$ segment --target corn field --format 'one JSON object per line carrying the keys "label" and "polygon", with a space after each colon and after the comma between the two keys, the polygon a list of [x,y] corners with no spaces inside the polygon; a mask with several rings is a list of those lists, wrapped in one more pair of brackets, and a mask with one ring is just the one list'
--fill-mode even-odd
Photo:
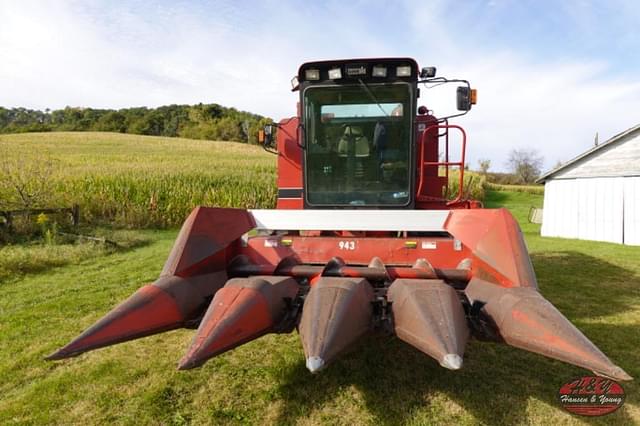
{"label": "corn field", "polygon": [[[275,173],[276,157],[263,151],[260,147],[245,144],[103,133],[42,133],[0,136],[0,158],[4,165],[3,170],[26,168],[34,169],[33,164],[50,164],[51,170],[47,172],[49,191],[31,206],[35,208],[40,204],[55,206],[79,205],[83,221],[93,223],[108,222],[118,226],[139,227],[164,227],[180,225],[194,206],[201,205],[227,207],[274,208],[276,198]],[[16,191],[3,179],[0,195],[0,209],[20,207],[14,199]]]}

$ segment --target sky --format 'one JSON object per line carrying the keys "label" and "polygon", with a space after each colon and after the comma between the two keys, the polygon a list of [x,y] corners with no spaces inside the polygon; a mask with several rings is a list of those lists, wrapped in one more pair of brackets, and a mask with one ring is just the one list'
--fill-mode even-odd
{"label": "sky", "polygon": [[[421,66],[437,66],[439,76],[468,79],[478,91],[478,103],[469,114],[454,121],[466,128],[468,138],[467,158],[471,168],[477,168],[479,159],[491,159],[491,170],[504,172],[511,149],[536,149],[544,158],[544,170],[570,159],[593,146],[596,131],[601,142],[640,122],[640,3],[634,0],[595,2],[577,0],[551,1],[495,0],[473,1],[325,1],[308,2],[288,0],[259,1],[62,1],[0,0],[0,106],[56,109],[71,106],[113,108],[174,104],[217,103],[279,119],[295,115],[298,94],[290,92],[290,81],[301,63],[313,60],[366,57],[407,56],[415,58]],[[440,115],[448,113],[455,97],[454,90],[423,89],[419,102]]]}

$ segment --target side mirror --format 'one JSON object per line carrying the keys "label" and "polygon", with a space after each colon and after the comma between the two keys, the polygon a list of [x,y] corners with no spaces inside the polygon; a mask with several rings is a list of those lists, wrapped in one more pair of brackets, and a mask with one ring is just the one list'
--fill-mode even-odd
{"label": "side mirror", "polygon": [[476,104],[477,94],[476,89],[471,89],[467,86],[459,86],[457,89],[457,109],[460,111],[469,111],[472,106]]}
{"label": "side mirror", "polygon": [[425,67],[421,69],[420,76],[422,78],[431,78],[435,77],[436,73],[436,67]]}
{"label": "side mirror", "polygon": [[258,142],[266,147],[271,147],[273,143],[273,125],[271,124],[266,124],[263,128],[262,130],[259,130],[258,135]]}

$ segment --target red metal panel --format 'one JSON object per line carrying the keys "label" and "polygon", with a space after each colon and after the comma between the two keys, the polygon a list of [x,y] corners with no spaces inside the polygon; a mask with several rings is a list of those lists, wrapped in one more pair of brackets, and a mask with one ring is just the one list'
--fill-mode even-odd
{"label": "red metal panel", "polygon": [[[277,132],[278,172],[277,185],[279,189],[288,188],[303,188],[302,162],[302,150],[299,145],[298,139],[299,135],[298,125],[299,121],[297,117],[280,121]],[[296,202],[289,199],[278,199],[277,209],[298,208],[302,208],[302,199]]]}
{"label": "red metal panel", "polygon": [[464,349],[470,333],[467,324],[463,307],[455,290],[440,280],[423,280],[401,279],[393,282],[389,288],[387,296],[392,305],[395,333],[402,340],[412,345],[433,358],[446,368],[454,370],[461,368]]}
{"label": "red metal panel", "polygon": [[[456,210],[452,211],[445,225],[448,232],[459,240],[472,251],[474,256],[488,266],[481,273],[484,279],[497,282],[506,287],[527,287],[538,288],[533,268],[519,226],[509,211],[503,208],[501,209],[486,209]],[[474,273],[480,265],[480,262],[474,262]]]}
{"label": "red metal panel", "polygon": [[277,265],[283,258],[294,257],[301,263],[324,264],[330,259],[338,255],[349,265],[367,265],[373,257],[379,257],[386,265],[413,265],[417,259],[423,258],[428,260],[436,268],[455,268],[464,259],[469,257],[471,253],[466,247],[460,246],[456,250],[456,245],[453,239],[440,237],[395,238],[335,237],[272,236],[274,237],[254,237],[249,239],[247,246],[240,249],[239,253],[247,256],[255,263]]}
{"label": "red metal panel", "polygon": [[183,225],[164,267],[161,276],[176,275],[186,277],[202,273],[224,270],[226,266],[226,260],[224,256],[224,249],[232,242],[256,226],[254,220],[250,213],[243,209],[196,207],[191,213]]}
{"label": "red metal panel", "polygon": [[70,343],[49,357],[49,359],[59,359],[78,355],[87,351],[185,326],[186,321],[193,319],[201,313],[206,300],[222,286],[226,280],[225,271],[186,279],[174,276],[162,277],[151,285],[147,285],[141,288],[130,297],[119,305]]}
{"label": "red metal panel", "polygon": [[278,198],[277,203],[277,209],[303,209],[304,205],[303,200],[302,198]]}
{"label": "red metal panel", "polygon": [[293,299],[298,291],[298,285],[294,279],[286,277],[262,276],[241,279],[237,278],[231,280],[220,290],[216,293],[200,325],[187,353],[180,362],[179,369],[188,369],[200,366],[210,358],[263,335],[269,332],[272,328],[285,315],[285,298]]}
{"label": "red metal panel", "polygon": [[311,289],[306,297],[300,322],[299,331],[307,362],[307,368],[313,373],[320,370],[337,357],[337,355],[368,331],[372,325],[372,304],[375,296],[370,284],[363,279],[321,277]]}
{"label": "red metal panel", "polygon": [[619,367],[614,364],[549,302],[534,288],[529,287],[511,288],[503,288],[476,278],[471,281],[465,291],[470,300],[486,303],[482,308],[492,321],[501,337],[507,344],[582,367],[617,380],[631,380],[630,376]]}

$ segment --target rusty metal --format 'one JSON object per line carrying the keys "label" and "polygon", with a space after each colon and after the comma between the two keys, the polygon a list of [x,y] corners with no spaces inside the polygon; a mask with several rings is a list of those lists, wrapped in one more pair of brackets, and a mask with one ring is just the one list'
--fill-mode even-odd
{"label": "rusty metal", "polygon": [[591,370],[598,374],[618,380],[629,380],[633,379],[622,369],[613,363],[548,301],[535,289],[530,287],[505,288],[474,277],[464,292],[470,300],[484,303],[483,312],[490,319],[501,338],[510,345]]}
{"label": "rusty metal", "polygon": [[226,282],[226,272],[216,272],[195,277],[185,278],[174,276],[162,277],[152,284],[143,287],[71,342],[46,358],[53,360],[76,356],[87,351],[182,327],[189,321],[199,317],[206,307],[207,299]]}
{"label": "rusty metal", "polygon": [[[373,267],[338,265],[333,265],[329,268],[317,265],[288,265],[277,269],[278,274],[294,277],[305,278],[311,278],[318,275],[336,277],[364,278],[373,281],[390,280],[403,278],[412,279],[440,279],[448,281],[465,283],[469,281],[471,274],[468,269],[442,269],[436,268],[430,269],[403,267]],[[245,263],[230,266],[229,271],[230,276],[243,276],[260,275],[268,273],[274,269],[272,265],[265,264],[261,265]]]}
{"label": "rusty metal", "polygon": [[443,367],[454,370],[461,368],[465,345],[470,333],[467,324],[463,307],[455,290],[440,280],[399,279],[392,283],[387,293],[387,298],[391,305],[394,321],[394,331],[398,337],[436,360]]}
{"label": "rusty metal", "polygon": [[285,317],[287,308],[287,301],[291,301],[298,292],[298,283],[290,277],[264,276],[258,276],[249,278],[236,278],[231,280],[220,290],[216,293],[198,329],[186,354],[180,362],[178,368],[182,370],[194,368],[202,365],[209,359],[242,344],[255,339],[269,332]]}
{"label": "rusty metal", "polygon": [[321,277],[310,290],[306,297],[299,326],[299,331],[306,358],[306,366],[313,373],[318,372],[337,357],[339,353],[354,343],[372,327],[372,303],[375,298],[372,287],[367,280],[360,278],[347,278]]}

